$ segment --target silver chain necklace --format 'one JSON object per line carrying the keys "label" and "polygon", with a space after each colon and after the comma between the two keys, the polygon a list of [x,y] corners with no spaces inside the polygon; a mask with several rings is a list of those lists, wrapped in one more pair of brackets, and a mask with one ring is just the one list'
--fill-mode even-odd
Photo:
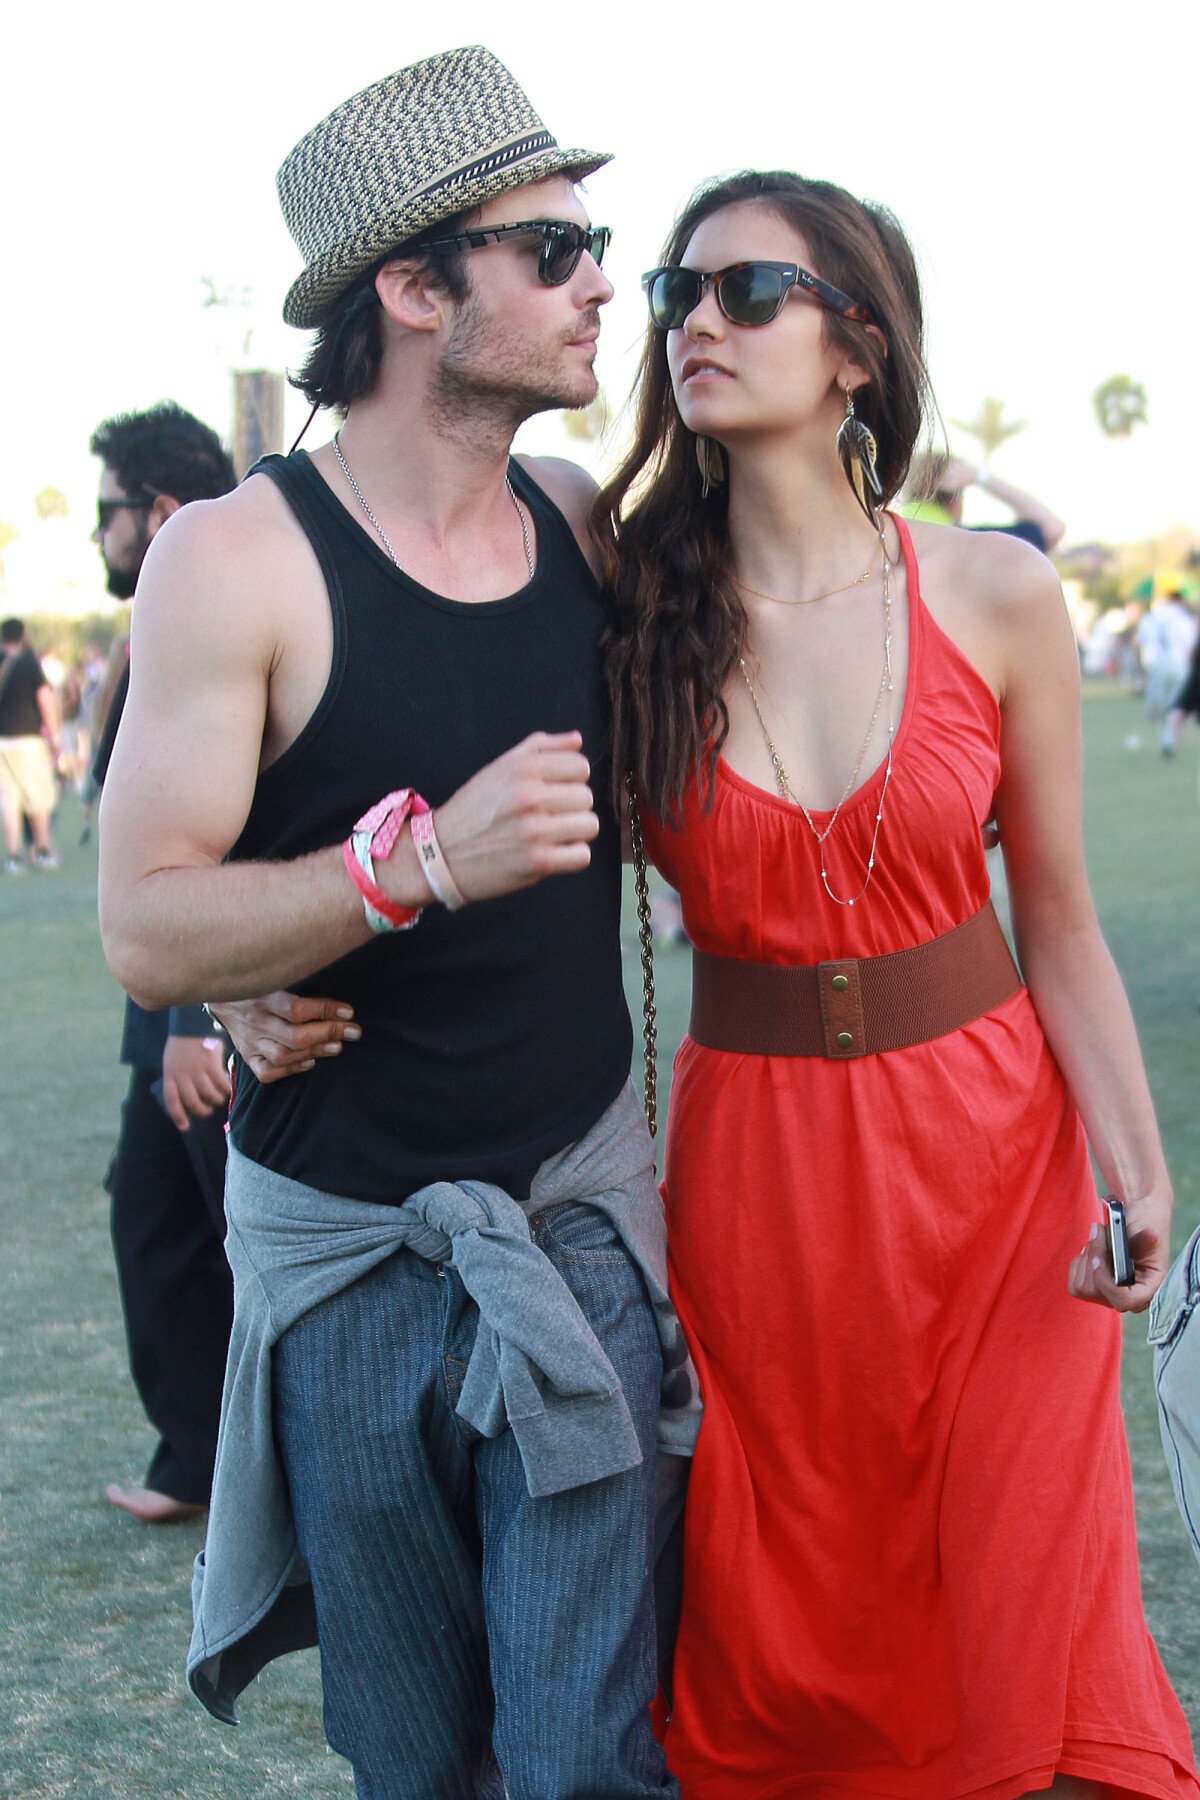
{"label": "silver chain necklace", "polygon": [[[335,433],[332,441],[336,456],[342,471],[361,508],[383,544],[392,562],[398,569],[402,567],[394,549],[382,526],[371,509],[344,456],[339,441],[340,433]],[[519,520],[529,580],[533,580],[535,572],[535,561],[523,509],[506,473],[505,486]]]}
{"label": "silver chain necklace", "polygon": [[[748,689],[770,758],[780,798],[797,806],[819,846],[820,876],[827,895],[835,904],[853,907],[865,894],[873,874],[886,794],[892,771],[893,748],[896,728],[892,695],[894,688],[892,661],[891,564],[881,530],[880,537],[883,547],[884,669],[867,733],[852,773],[824,830],[818,830],[809,811],[795,794],[769,731],[761,705],[744,658],[739,657],[739,666]],[[888,696],[887,754],[864,880],[856,896],[845,897],[835,892],[830,883],[825,854],[825,845],[836,824],[845,803],[852,793],[877,724],[885,692]]]}

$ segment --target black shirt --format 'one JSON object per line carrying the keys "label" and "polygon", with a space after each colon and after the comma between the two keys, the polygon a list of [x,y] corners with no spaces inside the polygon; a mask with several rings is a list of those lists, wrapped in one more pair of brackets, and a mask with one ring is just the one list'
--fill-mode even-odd
{"label": "black shirt", "polygon": [[231,1133],[238,1150],[272,1170],[329,1192],[396,1204],[427,1182],[475,1177],[524,1197],[539,1163],[588,1131],[629,1077],[632,1031],[622,985],[619,930],[621,883],[619,830],[606,796],[609,711],[598,650],[606,615],[601,593],[564,517],[514,462],[509,476],[537,523],[538,561],[534,578],[516,593],[493,602],[464,604],[435,594],[402,574],[301,452],[258,465],[280,488],[318,555],[334,620],[332,667],[327,689],[297,740],[258,780],[252,806],[232,859],[288,859],[341,842],[365,810],[394,788],[413,787],[436,808],[472,775],[535,730],[581,730],[602,823],[588,869],[451,913],[431,903],[412,930],[384,934],[297,986],[353,1003],[363,1039],[295,1080],[262,1086],[238,1062]]}
{"label": "black shirt", "polygon": [[24,645],[8,653],[0,664],[0,738],[33,737],[40,733],[42,721],[37,699],[39,689],[48,685],[40,660],[30,645]]}
{"label": "black shirt", "polygon": [[967,529],[980,532],[990,532],[1013,536],[1027,542],[1044,554],[1048,554],[1045,535],[1041,527],[1036,521],[1027,519],[1018,519],[1010,525],[971,526]]}

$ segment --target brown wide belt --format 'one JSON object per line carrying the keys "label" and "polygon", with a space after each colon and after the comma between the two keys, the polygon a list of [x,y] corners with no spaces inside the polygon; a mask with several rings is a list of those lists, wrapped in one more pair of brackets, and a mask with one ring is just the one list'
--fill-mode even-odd
{"label": "brown wide belt", "polygon": [[946,1035],[991,1011],[1021,988],[1021,978],[990,900],[976,915],[937,938],[909,949],[858,959],[831,960],[814,965],[785,965],[722,957],[694,948],[690,1035],[700,1045],[739,1053],[850,1058],[907,1047]]}

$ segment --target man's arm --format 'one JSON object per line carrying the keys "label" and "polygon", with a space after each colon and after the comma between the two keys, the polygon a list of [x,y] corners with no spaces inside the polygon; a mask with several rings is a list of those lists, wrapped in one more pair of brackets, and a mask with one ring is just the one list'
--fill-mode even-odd
{"label": "man's arm", "polygon": [[258,588],[250,531],[254,509],[215,502],[182,510],[157,534],[145,561],[134,611],[129,694],[101,801],[100,915],[105,951],[116,976],[141,1004],[156,1007],[223,991],[225,975],[243,992],[257,991],[256,977],[288,962],[290,981],[364,942],[370,931],[334,850],[292,864],[220,866],[246,820],[254,789],[266,721],[270,673],[278,651],[269,589]]}
{"label": "man's arm", "polygon": [[1018,520],[1030,522],[1039,529],[1047,555],[1053,550],[1065,535],[1066,525],[1044,502],[998,477],[989,470],[972,465],[960,458],[951,458],[939,481],[939,492],[954,494],[974,485],[1011,509]]}
{"label": "man's arm", "polygon": [[[269,499],[252,494],[253,484],[223,499],[182,508],[156,536],[144,565],[134,612],[129,698],[103,793],[99,915],[106,954],[115,975],[140,1004],[154,1008],[178,1002],[259,994],[290,985],[368,941],[371,932],[337,846],[288,862],[223,864],[246,820],[256,784],[273,680],[283,654],[285,613],[270,549]],[[439,840],[459,885],[469,899],[483,899],[586,866],[597,826],[578,734],[536,734],[475,775],[436,815]],[[421,906],[432,898],[407,831],[376,872],[380,885],[401,907]]]}
{"label": "man's arm", "polygon": [[56,765],[60,754],[61,744],[62,706],[58,694],[47,681],[37,688],[36,699],[42,727],[42,732],[48,743]]}
{"label": "man's arm", "polygon": [[975,476],[975,485],[1011,509],[1018,521],[1029,522],[1036,526],[1041,534],[1046,554],[1053,551],[1065,535],[1066,525],[1046,504],[1032,495],[997,477],[989,471],[978,470]]}

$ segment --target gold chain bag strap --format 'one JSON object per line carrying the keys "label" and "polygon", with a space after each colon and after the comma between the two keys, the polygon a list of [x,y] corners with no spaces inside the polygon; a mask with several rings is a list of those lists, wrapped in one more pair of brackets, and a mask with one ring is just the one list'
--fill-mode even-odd
{"label": "gold chain bag strap", "polygon": [[653,938],[646,857],[632,771],[626,775],[630,832],[634,863],[636,899],[643,987],[644,1102],[648,1125],[652,1137],[657,1135],[657,1032],[653,956]]}

